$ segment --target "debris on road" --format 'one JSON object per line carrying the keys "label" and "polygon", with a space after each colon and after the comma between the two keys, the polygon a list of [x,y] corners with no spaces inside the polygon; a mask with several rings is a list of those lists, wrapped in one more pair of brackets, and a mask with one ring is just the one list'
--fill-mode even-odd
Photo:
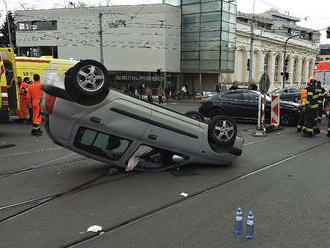
{"label": "debris on road", "polygon": [[90,226],[87,230],[87,232],[92,232],[96,233],[102,231],[102,227],[97,225],[92,225],[94,226]]}
{"label": "debris on road", "polygon": [[180,195],[180,196],[185,197],[189,196],[188,195],[187,193],[182,192]]}

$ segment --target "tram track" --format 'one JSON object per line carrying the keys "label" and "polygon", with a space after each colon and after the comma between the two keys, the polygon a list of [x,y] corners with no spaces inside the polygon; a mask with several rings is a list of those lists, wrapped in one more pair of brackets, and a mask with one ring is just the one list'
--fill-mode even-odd
{"label": "tram track", "polygon": [[55,194],[48,195],[27,200],[20,202],[4,206],[0,206],[0,215],[1,212],[28,205],[27,207],[23,209],[12,213],[0,218],[0,224],[6,221],[8,221],[14,218],[33,210],[49,202],[58,198],[69,194],[78,192],[86,190],[99,185],[109,183],[120,180],[133,175],[128,173],[123,175],[118,176],[112,175],[110,178],[113,180],[108,180],[101,183],[96,183],[107,176],[109,176],[107,172],[92,178],[78,185],[72,187],[68,189]]}
{"label": "tram track", "polygon": [[[103,228],[102,235],[111,233],[119,230],[126,227],[133,225],[153,216],[161,213],[183,202],[188,201],[198,196],[207,192],[215,190],[228,184],[233,183],[248,177],[262,172],[273,167],[278,166],[286,162],[301,156],[320,147],[324,145],[329,145],[330,141],[326,141],[313,146],[312,146],[294,154],[286,156],[280,159],[269,164],[265,164],[265,165],[254,170],[237,176],[221,182],[210,185],[204,188],[190,193],[186,198],[180,198],[168,203],[135,216],[127,219],[123,221],[107,227]],[[61,247],[65,248],[75,248],[97,239],[99,237],[99,233],[97,233],[72,242]]]}

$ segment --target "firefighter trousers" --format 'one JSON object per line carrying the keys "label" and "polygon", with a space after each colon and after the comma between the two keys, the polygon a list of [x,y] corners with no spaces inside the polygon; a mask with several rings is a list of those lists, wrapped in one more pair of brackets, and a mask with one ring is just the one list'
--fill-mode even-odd
{"label": "firefighter trousers", "polygon": [[305,108],[302,108],[300,113],[299,116],[298,122],[297,125],[297,131],[299,132],[301,131],[303,127],[305,122],[306,110]]}
{"label": "firefighter trousers", "polygon": [[303,134],[307,136],[313,136],[314,132],[315,122],[315,118],[317,118],[317,111],[316,111],[312,109],[308,109],[307,111],[306,109],[305,120],[304,125],[302,129],[303,130]]}

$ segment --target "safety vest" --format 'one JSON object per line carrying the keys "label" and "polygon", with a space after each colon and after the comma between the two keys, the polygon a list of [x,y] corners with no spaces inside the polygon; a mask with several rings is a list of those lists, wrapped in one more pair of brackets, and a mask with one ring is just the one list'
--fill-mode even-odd
{"label": "safety vest", "polygon": [[43,92],[43,90],[41,88],[41,83],[39,81],[35,81],[33,84],[28,87],[27,96],[28,101],[30,102],[32,97],[32,104],[35,105],[35,104],[38,105],[40,103]]}
{"label": "safety vest", "polygon": [[301,90],[301,105],[304,106],[306,105],[307,101],[307,89],[305,88]]}

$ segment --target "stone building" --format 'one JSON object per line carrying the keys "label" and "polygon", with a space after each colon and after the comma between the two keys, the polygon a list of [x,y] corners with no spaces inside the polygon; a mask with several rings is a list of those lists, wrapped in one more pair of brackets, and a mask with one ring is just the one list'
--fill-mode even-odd
{"label": "stone building", "polygon": [[252,82],[258,83],[262,74],[265,72],[269,75],[271,83],[270,89],[281,88],[283,77],[280,73],[283,71],[284,55],[284,47],[285,41],[289,38],[286,49],[287,51],[289,79],[285,82],[285,87],[300,87],[312,74],[313,67],[316,56],[319,50],[319,41],[320,35],[318,31],[302,27],[295,24],[300,20],[290,15],[281,13],[276,10],[269,10],[271,11],[256,15],[242,13],[238,12],[237,17],[236,46],[236,56],[235,73],[222,75],[221,81],[229,84],[236,80],[241,84],[247,84],[249,80],[248,61],[250,57],[251,29],[251,23],[253,23],[253,37],[254,41],[253,46],[253,65],[249,67],[252,68]]}

